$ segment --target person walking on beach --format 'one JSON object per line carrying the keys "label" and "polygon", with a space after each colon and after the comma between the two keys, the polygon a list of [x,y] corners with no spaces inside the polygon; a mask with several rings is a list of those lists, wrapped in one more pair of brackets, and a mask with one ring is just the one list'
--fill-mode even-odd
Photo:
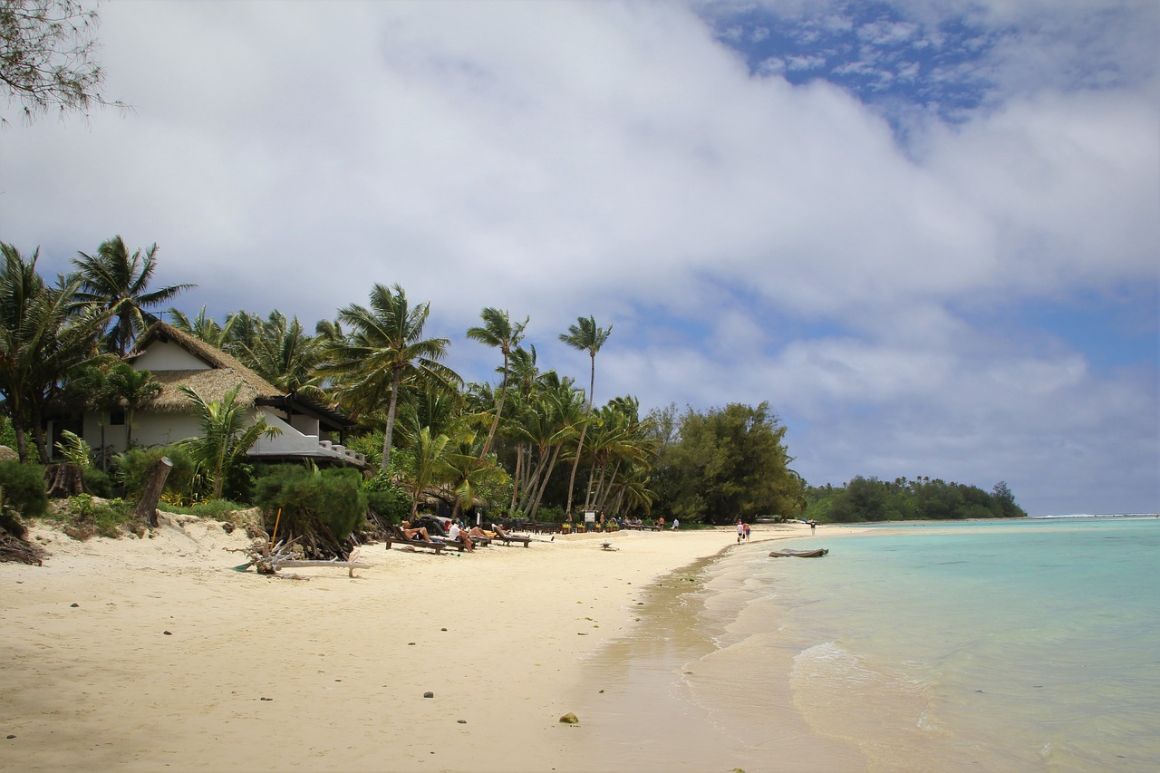
{"label": "person walking on beach", "polygon": [[811,530],[811,534],[814,534],[816,529],[816,522],[812,520],[809,523]]}
{"label": "person walking on beach", "polygon": [[745,543],[750,541],[750,526],[747,522],[743,524],[744,538]]}
{"label": "person walking on beach", "polygon": [[672,530],[677,530],[679,527],[679,519],[675,517],[674,518],[672,524]]}
{"label": "person walking on beach", "polygon": [[737,543],[740,544],[744,538],[745,532],[744,526],[741,519],[739,518],[736,523],[737,535]]}

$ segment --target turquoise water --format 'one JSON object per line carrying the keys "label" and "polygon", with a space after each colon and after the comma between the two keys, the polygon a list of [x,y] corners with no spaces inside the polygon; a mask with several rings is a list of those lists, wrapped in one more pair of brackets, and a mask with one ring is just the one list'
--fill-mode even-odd
{"label": "turquoise water", "polygon": [[[575,739],[600,770],[893,771],[1156,771],[1160,760],[1160,520],[1116,518],[884,525],[841,537],[822,526],[812,538],[744,544],[665,580],[642,612],[639,627],[586,666],[589,679],[580,703],[587,734]],[[770,549],[829,547],[824,558],[770,558]]]}
{"label": "turquoise water", "polygon": [[[793,543],[797,547],[829,545],[831,553],[823,559],[769,558],[766,550],[735,551],[707,569],[707,588],[729,600],[706,599],[698,624],[716,642],[708,658],[728,660],[731,649],[761,659],[752,642],[764,641],[771,652],[792,652],[791,688],[794,706],[816,733],[857,745],[876,769],[920,769],[934,760],[945,769],[1030,770],[1160,770],[1160,519],[1039,519],[1003,522],[873,527],[864,534],[826,542],[825,533]],[[722,700],[702,687],[698,700]]]}

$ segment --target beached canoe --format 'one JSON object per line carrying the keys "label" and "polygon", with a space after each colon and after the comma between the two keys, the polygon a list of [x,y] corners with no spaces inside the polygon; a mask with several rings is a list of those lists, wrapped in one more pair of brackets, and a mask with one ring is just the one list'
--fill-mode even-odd
{"label": "beached canoe", "polygon": [[828,554],[828,549],[822,548],[812,550],[798,550],[786,549],[778,551],[772,551],[769,557],[821,557]]}

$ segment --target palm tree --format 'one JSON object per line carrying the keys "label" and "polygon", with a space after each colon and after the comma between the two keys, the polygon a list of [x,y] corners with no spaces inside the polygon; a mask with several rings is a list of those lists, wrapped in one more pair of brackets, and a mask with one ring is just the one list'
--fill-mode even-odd
{"label": "palm tree", "polygon": [[179,389],[195,404],[202,433],[200,437],[186,441],[194,460],[210,479],[213,499],[220,498],[226,477],[233,465],[242,458],[261,436],[273,437],[281,433],[280,428],[268,426],[263,418],[247,425],[244,408],[235,402],[241,386],[240,383],[226,392],[221,401],[207,401],[191,388],[183,385]]}
{"label": "palm tree", "polygon": [[495,415],[480,454],[481,459],[489,453],[501,418],[508,381],[508,369],[512,348],[518,346],[523,337],[523,333],[529,321],[528,317],[520,324],[512,325],[508,312],[491,307],[482,309],[481,315],[485,326],[469,328],[466,333],[469,338],[500,349],[503,357],[501,386],[496,401]]}
{"label": "palm tree", "polygon": [[169,312],[172,326],[177,329],[187,333],[202,341],[222,350],[226,349],[231,337],[236,315],[230,315],[223,326],[212,318],[207,316],[206,306],[202,306],[197,316],[192,319],[176,308],[171,308]]}
{"label": "palm tree", "polygon": [[370,295],[370,308],[354,305],[348,306],[338,312],[339,321],[350,328],[350,332],[327,346],[327,360],[319,368],[320,373],[340,378],[336,389],[352,405],[371,414],[387,403],[381,470],[388,470],[400,390],[405,384],[428,381],[451,389],[460,383],[460,377],[438,361],[445,355],[449,342],[446,338],[423,339],[423,329],[429,314],[429,303],[410,308],[403,288],[396,284],[392,290],[376,283]]}
{"label": "palm tree", "polygon": [[43,430],[44,411],[49,402],[60,393],[69,373],[91,361],[96,355],[96,340],[108,317],[95,309],[74,310],[74,294],[79,286],[79,280],[63,281],[56,287],[48,287],[36,271],[39,249],[26,261],[12,245],[0,243],[4,263],[0,268],[0,392],[4,410],[12,420],[20,461],[28,461],[29,455],[27,436],[31,432],[39,460],[47,462],[50,454]]}
{"label": "palm tree", "polygon": [[[569,482],[566,512],[571,519],[575,479],[583,448],[588,423],[587,419],[592,410],[594,393],[595,367],[595,357],[613,330],[611,324],[606,330],[598,327],[593,317],[586,318],[580,317],[575,325],[570,326],[568,333],[559,335],[561,341],[576,349],[589,352],[591,364],[591,376],[585,420],[578,443]],[[587,492],[584,507],[589,507],[591,492]]]}
{"label": "palm tree", "polygon": [[316,395],[320,393],[315,369],[321,358],[321,339],[307,334],[296,317],[289,320],[279,311],[272,311],[266,320],[241,312],[230,317],[230,323],[238,329],[237,339],[229,348],[232,353],[270,383],[287,393],[303,392]]}
{"label": "palm tree", "polygon": [[153,244],[142,257],[140,249],[130,255],[120,235],[101,243],[95,256],[81,252],[73,262],[82,283],[75,299],[82,303],[91,304],[114,315],[115,319],[107,337],[107,350],[122,355],[126,353],[138,333],[157,318],[145,310],[170,300],[181,291],[195,286],[191,284],[172,285],[150,292],[146,290],[156,268],[157,245]]}
{"label": "palm tree", "polygon": [[618,510],[627,480],[639,479],[646,483],[656,455],[656,450],[651,421],[639,421],[639,402],[634,397],[619,397],[612,400],[600,410],[600,420],[594,425],[595,435],[590,438],[593,462],[587,487],[593,492],[591,504],[593,508],[615,514]]}
{"label": "palm tree", "polygon": [[509,481],[508,475],[494,460],[477,454],[476,434],[462,425],[452,436],[450,446],[446,455],[447,479],[455,497],[452,517],[457,518],[461,510],[472,508],[480,494],[492,492]]}
{"label": "palm tree", "polygon": [[404,484],[411,496],[411,519],[416,519],[419,499],[425,490],[433,484],[449,477],[449,467],[447,458],[449,438],[444,434],[432,435],[431,427],[423,427],[418,434],[414,448],[414,468],[406,478]]}
{"label": "palm tree", "polygon": [[576,438],[578,425],[583,423],[583,396],[581,390],[574,388],[570,379],[560,379],[554,371],[550,371],[538,379],[532,392],[527,397],[517,391],[517,408],[509,432],[517,442],[515,482],[510,509],[522,511],[530,518],[534,518],[564,448]]}
{"label": "palm tree", "polygon": [[160,393],[162,387],[150,371],[135,369],[127,363],[120,362],[113,366],[109,375],[109,383],[118,403],[124,409],[126,430],[126,449],[132,448],[132,433],[136,411],[151,401]]}

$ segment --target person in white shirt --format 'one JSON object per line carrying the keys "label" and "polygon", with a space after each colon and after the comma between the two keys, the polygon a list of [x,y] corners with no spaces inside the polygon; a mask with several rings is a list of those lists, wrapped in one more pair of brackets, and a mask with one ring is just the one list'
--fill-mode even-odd
{"label": "person in white shirt", "polygon": [[468,533],[462,530],[457,522],[452,522],[451,526],[448,533],[448,538],[452,541],[459,541],[463,543],[467,551],[473,551],[474,547],[473,543]]}

